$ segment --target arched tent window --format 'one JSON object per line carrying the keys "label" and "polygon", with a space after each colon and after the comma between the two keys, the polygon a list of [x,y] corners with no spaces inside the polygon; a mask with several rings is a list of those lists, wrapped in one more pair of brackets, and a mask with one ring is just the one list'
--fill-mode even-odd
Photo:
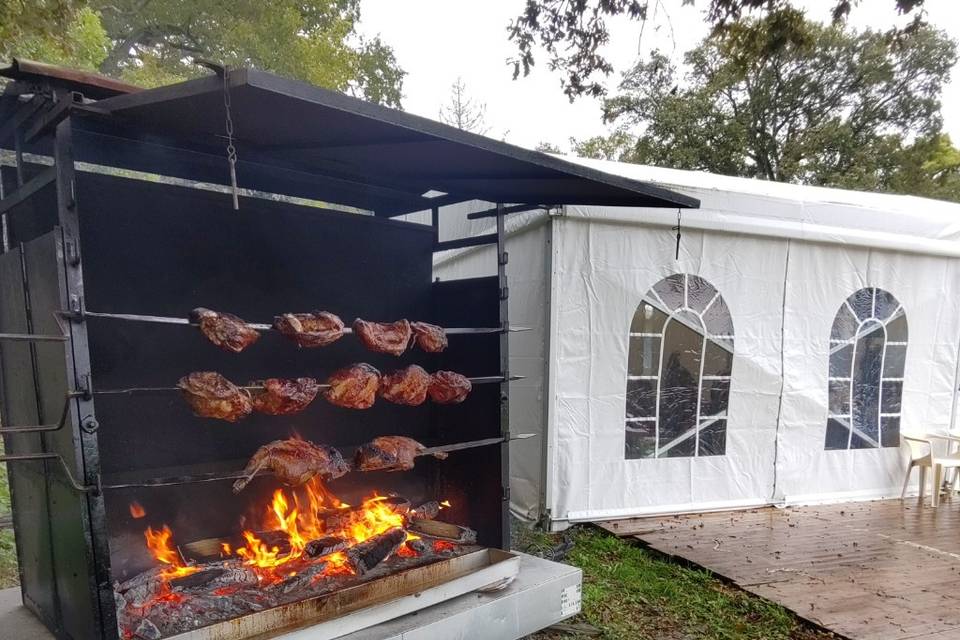
{"label": "arched tent window", "polygon": [[891,293],[877,288],[863,288],[854,293],[840,306],[831,330],[828,385],[829,411],[825,440],[825,450],[872,448],[899,446],[901,401],[908,331],[906,315],[901,305]]}
{"label": "arched tent window", "polygon": [[674,274],[660,281],[645,294],[634,315],[630,328],[626,401],[626,459],[720,455],[725,454],[727,411],[734,340],[732,319],[724,299],[710,283],[696,275]]}

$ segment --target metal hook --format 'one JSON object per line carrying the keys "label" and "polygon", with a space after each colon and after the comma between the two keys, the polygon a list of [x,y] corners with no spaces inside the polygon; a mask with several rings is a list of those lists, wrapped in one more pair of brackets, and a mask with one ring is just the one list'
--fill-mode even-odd
{"label": "metal hook", "polygon": [[676,231],[676,241],[675,260],[679,260],[679,254],[681,239],[681,210],[682,209],[678,208],[677,213],[677,225],[671,228],[674,231]]}

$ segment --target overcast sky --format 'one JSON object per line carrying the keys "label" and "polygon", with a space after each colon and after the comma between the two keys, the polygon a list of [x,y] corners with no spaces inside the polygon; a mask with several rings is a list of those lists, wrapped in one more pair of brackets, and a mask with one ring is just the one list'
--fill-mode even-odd
{"label": "overcast sky", "polygon": [[[543,140],[567,149],[569,137],[584,138],[605,132],[598,101],[582,97],[571,105],[560,87],[561,74],[547,70],[544,55],[537,57],[538,65],[530,76],[513,81],[506,61],[516,52],[505,31],[509,21],[524,7],[524,0],[415,0],[409,3],[392,0],[362,0],[361,34],[379,35],[394,49],[401,67],[408,73],[404,82],[404,109],[437,120],[439,107],[449,98],[451,84],[462,76],[469,94],[487,105],[488,135],[531,148]],[[707,34],[708,27],[702,13],[706,0],[697,0],[695,7],[682,7],[680,0],[663,0],[670,11],[669,18],[661,13],[646,25],[641,39],[639,23],[624,20],[613,21],[611,43],[605,52],[616,68],[607,83],[613,90],[621,72],[627,68],[640,51],[656,47],[678,58]],[[886,28],[897,22],[893,0],[869,0],[853,11],[852,25]],[[960,3],[955,0],[927,0],[928,19],[960,41]],[[955,143],[960,142],[960,68],[942,97],[945,126]],[[799,0],[811,18],[829,20],[830,0]]]}

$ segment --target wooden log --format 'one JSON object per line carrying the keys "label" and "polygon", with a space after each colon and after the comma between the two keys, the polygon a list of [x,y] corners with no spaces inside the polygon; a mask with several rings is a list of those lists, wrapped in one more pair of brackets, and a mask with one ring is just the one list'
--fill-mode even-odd
{"label": "wooden log", "polygon": [[[229,544],[231,549],[235,550],[246,545],[246,541],[241,534],[233,536],[201,539],[180,545],[178,548],[182,557],[202,563],[215,561],[222,557],[223,544]],[[286,533],[280,530],[255,532],[256,536],[269,548],[276,546],[282,554],[289,553],[290,549],[289,539]]]}
{"label": "wooden log", "polygon": [[421,520],[434,520],[439,515],[441,508],[440,504],[436,501],[428,501],[409,511],[409,517],[412,521],[414,519]]}
{"label": "wooden log", "polygon": [[409,525],[409,529],[414,532],[442,539],[461,544],[474,544],[476,541],[476,532],[469,528],[436,520],[429,520],[413,519]]}
{"label": "wooden log", "polygon": [[186,576],[170,579],[170,587],[176,591],[194,591],[201,590],[208,593],[223,587],[240,586],[252,586],[258,584],[259,580],[257,573],[250,567],[237,560],[232,560],[204,567],[199,572]]}
{"label": "wooden log", "polygon": [[391,555],[406,541],[406,532],[400,528],[393,528],[379,535],[369,539],[351,548],[345,553],[359,576],[365,574]]}
{"label": "wooden log", "polygon": [[142,619],[134,632],[134,637],[140,640],[159,640],[163,635],[154,623],[148,619]]}
{"label": "wooden log", "polygon": [[285,594],[295,593],[302,590],[308,589],[313,582],[321,577],[327,566],[326,562],[321,561],[312,564],[300,570],[295,575],[290,576],[283,580],[268,587],[269,590]]}
{"label": "wooden log", "polygon": [[305,545],[304,554],[309,557],[313,558],[327,555],[344,549],[348,546],[348,542],[342,538],[334,536],[326,536],[318,539],[312,540]]}
{"label": "wooden log", "polygon": [[[319,518],[323,524],[324,531],[331,533],[345,529],[364,520],[367,508],[363,504],[343,509],[330,509],[318,513]],[[397,496],[393,496],[385,498],[382,503],[395,512],[404,515],[409,511],[410,503],[407,499]]]}
{"label": "wooden log", "polygon": [[114,586],[115,591],[122,596],[127,605],[137,608],[142,607],[163,593],[165,582],[161,575],[164,569],[163,567],[155,567]]}

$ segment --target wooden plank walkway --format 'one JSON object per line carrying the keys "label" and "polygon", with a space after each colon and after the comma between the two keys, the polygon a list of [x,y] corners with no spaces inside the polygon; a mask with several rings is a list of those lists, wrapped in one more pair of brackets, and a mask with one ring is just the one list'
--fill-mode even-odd
{"label": "wooden plank walkway", "polygon": [[632,536],[658,551],[690,561],[732,581],[744,589],[785,606],[802,617],[848,638],[876,640],[893,639],[960,639],[960,498],[944,499],[937,510],[920,504],[916,498],[905,501],[891,500],[789,508],[767,508],[744,511],[633,519],[603,522],[598,525],[619,536]]}

